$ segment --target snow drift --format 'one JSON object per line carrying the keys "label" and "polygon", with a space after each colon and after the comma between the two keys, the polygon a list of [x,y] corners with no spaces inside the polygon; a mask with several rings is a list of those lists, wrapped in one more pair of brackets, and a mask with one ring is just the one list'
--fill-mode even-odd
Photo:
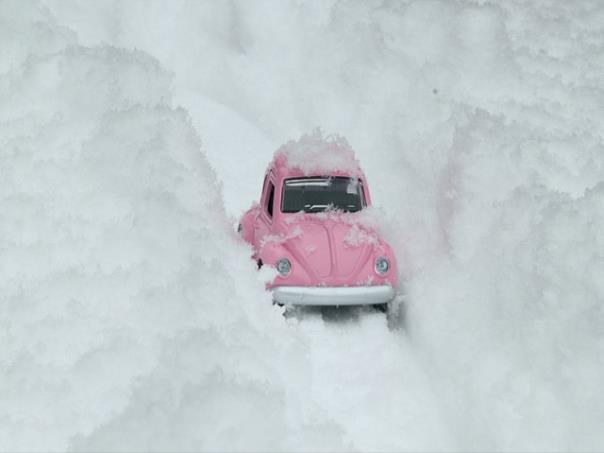
{"label": "snow drift", "polygon": [[[277,363],[294,351],[280,314],[274,310],[244,246],[237,241],[226,220],[215,176],[200,151],[200,141],[184,111],[170,106],[170,76],[150,55],[106,46],[90,48],[70,44],[65,49],[30,57],[0,77],[0,135],[2,143],[0,189],[0,314],[1,374],[0,445],[8,450],[87,449],[218,449],[223,448],[284,449],[296,434],[306,439],[304,423],[290,424],[288,397]],[[317,428],[322,424],[319,413],[308,425]],[[19,40],[29,37],[28,28],[20,31]],[[317,436],[321,445],[331,445],[328,438]]]}

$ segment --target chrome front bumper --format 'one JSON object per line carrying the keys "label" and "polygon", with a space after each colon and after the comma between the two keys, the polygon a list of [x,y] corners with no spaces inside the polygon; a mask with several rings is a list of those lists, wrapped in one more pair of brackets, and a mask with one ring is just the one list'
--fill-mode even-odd
{"label": "chrome front bumper", "polygon": [[282,286],[273,288],[273,298],[275,302],[286,305],[337,306],[340,305],[364,305],[381,304],[389,302],[394,299],[396,292],[391,286],[385,285],[381,286],[338,287],[310,287]]}

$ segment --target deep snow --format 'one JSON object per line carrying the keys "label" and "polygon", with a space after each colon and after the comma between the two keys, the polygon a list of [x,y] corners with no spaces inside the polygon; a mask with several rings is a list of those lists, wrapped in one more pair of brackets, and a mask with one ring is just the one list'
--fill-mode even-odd
{"label": "deep snow", "polygon": [[[604,414],[604,255],[604,6],[598,1],[475,1],[379,2],[331,1],[134,2],[17,1],[0,1],[0,450],[6,450],[566,450],[602,450]],[[262,288],[268,273],[257,273],[245,245],[232,232],[236,217],[258,197],[263,171],[277,147],[319,126],[347,137],[368,177],[374,203],[383,207],[382,231],[397,252],[408,305],[406,329],[390,332],[383,315],[367,310],[305,312],[285,319]]]}

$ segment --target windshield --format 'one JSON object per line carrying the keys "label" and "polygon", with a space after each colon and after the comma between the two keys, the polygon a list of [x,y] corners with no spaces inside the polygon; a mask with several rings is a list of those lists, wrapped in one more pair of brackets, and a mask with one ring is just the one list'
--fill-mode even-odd
{"label": "windshield", "polygon": [[301,211],[309,213],[322,212],[328,209],[336,209],[348,212],[357,212],[365,206],[361,182],[358,178],[342,177],[310,177],[285,180],[281,207],[283,213],[293,213]]}

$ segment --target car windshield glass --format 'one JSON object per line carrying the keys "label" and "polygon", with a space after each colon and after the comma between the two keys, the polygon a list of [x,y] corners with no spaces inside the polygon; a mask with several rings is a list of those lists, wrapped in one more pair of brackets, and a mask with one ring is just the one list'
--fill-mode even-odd
{"label": "car windshield glass", "polygon": [[321,212],[330,209],[336,209],[348,212],[356,212],[362,209],[364,205],[364,200],[361,181],[357,178],[343,177],[311,177],[285,180],[282,199],[282,213],[292,213],[303,211],[308,213]]}

